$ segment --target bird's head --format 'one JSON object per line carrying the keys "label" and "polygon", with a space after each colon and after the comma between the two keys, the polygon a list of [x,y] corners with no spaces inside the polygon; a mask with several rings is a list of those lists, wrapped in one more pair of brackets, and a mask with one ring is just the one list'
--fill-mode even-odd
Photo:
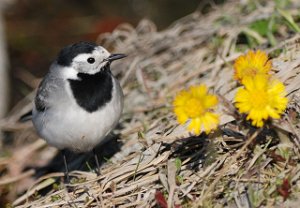
{"label": "bird's head", "polygon": [[104,70],[106,66],[110,66],[109,65],[112,61],[126,57],[126,55],[122,54],[110,54],[106,49],[101,46],[88,42],[78,42],[80,43],[73,44],[66,47],[61,50],[57,58],[57,64],[63,67],[72,74],[76,73],[95,74],[102,70]]}

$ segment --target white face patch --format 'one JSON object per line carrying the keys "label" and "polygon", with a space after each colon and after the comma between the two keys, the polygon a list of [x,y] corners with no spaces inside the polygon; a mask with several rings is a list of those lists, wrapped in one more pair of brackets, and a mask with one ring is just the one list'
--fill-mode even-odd
{"label": "white face patch", "polygon": [[78,71],[77,71],[72,67],[64,67],[64,69],[62,71],[62,76],[65,80],[70,79],[74,79],[72,80],[78,79],[77,75]]}
{"label": "white face patch", "polygon": [[74,64],[75,63],[87,62],[87,59],[94,56],[92,55],[94,54],[85,53],[84,54],[80,54],[76,56],[73,60]]}
{"label": "white face patch", "polygon": [[[72,67],[79,72],[83,72],[89,74],[93,74],[99,72],[101,68],[107,64],[107,61],[105,61],[110,55],[110,54],[107,50],[100,46],[99,46],[95,48],[95,50],[91,53],[86,53],[80,54],[75,57],[72,62]],[[89,58],[93,58],[95,60],[93,63],[89,63],[88,60]]]}

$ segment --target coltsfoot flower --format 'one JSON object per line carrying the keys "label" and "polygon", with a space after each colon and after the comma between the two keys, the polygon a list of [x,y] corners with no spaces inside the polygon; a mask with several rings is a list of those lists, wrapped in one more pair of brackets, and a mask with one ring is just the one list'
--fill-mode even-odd
{"label": "coltsfoot flower", "polygon": [[188,130],[193,132],[198,136],[203,130],[208,134],[211,130],[216,129],[219,123],[219,115],[213,112],[213,108],[218,104],[218,100],[216,96],[208,93],[207,87],[204,85],[200,85],[198,86],[191,86],[188,90],[184,90],[178,93],[173,101],[174,111],[177,117],[177,119],[180,124],[184,124],[189,121]]}
{"label": "coltsfoot flower", "polygon": [[239,56],[235,61],[234,66],[234,72],[235,70],[234,77],[235,79],[241,82],[244,78],[248,78],[250,77],[252,78],[257,75],[264,75],[268,76],[269,73],[272,67],[272,63],[269,59],[267,54],[263,51],[259,50],[255,51],[250,50],[247,54]]}
{"label": "coltsfoot flower", "polygon": [[270,79],[263,75],[258,75],[254,77],[248,77],[243,80],[243,87],[239,88],[235,96],[235,105],[238,109],[240,113],[244,113],[248,114],[246,119],[252,121],[252,125],[259,127],[263,126],[265,120],[269,118],[279,119],[281,114],[283,113],[287,106],[288,100],[285,96],[286,96],[285,86],[278,80],[274,79]]}

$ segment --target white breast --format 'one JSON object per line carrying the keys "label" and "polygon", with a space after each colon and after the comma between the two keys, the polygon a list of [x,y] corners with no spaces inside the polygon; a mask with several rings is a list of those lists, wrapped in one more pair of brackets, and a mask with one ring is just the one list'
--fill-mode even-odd
{"label": "white breast", "polygon": [[64,149],[66,148],[76,152],[84,152],[89,151],[102,141],[117,124],[121,115],[123,107],[123,94],[118,82],[113,78],[113,91],[112,100],[99,110],[92,113],[90,113],[79,107],[74,99],[64,99],[64,102],[58,104],[50,108],[44,112],[39,112],[34,109],[33,112],[33,122],[40,136],[46,140],[49,144],[58,148],[59,149]]}

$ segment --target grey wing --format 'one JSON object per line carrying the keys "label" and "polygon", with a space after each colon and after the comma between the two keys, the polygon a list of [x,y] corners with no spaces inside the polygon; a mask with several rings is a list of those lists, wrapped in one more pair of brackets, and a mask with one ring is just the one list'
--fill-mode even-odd
{"label": "grey wing", "polygon": [[49,103],[47,99],[49,96],[49,92],[48,88],[47,77],[45,77],[40,84],[37,91],[37,94],[34,101],[36,110],[42,112],[46,110],[49,106]]}
{"label": "grey wing", "polygon": [[60,92],[63,88],[63,82],[61,78],[59,78],[58,74],[59,72],[52,68],[54,67],[52,66],[49,73],[46,75],[40,84],[38,88],[36,96],[34,102],[36,110],[42,112],[48,109],[55,100],[55,95],[60,93]]}

